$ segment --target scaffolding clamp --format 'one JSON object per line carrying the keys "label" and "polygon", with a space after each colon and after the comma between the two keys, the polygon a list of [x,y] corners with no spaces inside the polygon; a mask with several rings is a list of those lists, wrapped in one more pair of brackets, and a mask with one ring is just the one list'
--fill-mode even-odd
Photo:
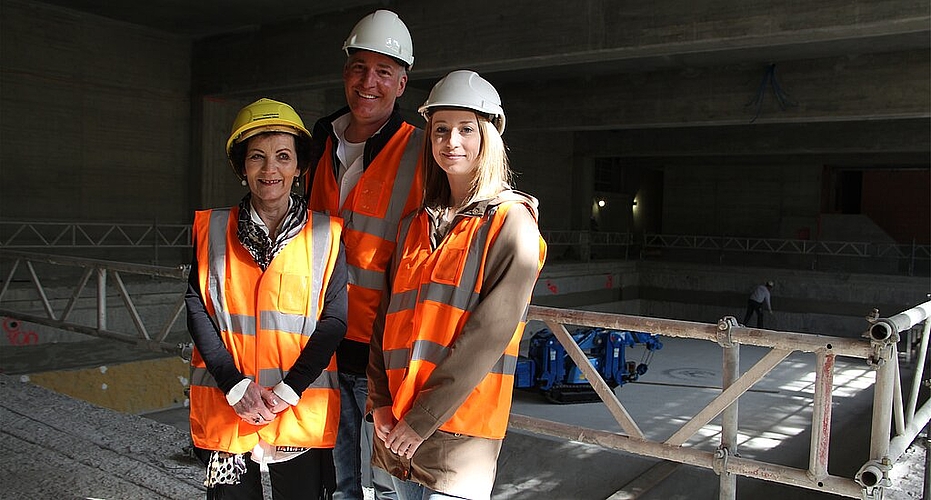
{"label": "scaffolding clamp", "polygon": [[857,473],[854,479],[862,488],[862,496],[863,500],[882,500],[883,494],[885,488],[891,487],[891,480],[888,474],[892,467],[889,457],[884,457],[880,460],[872,460],[866,463]]}
{"label": "scaffolding clamp", "polygon": [[893,349],[899,340],[899,336],[895,326],[890,322],[886,320],[879,320],[874,322],[865,336],[870,339],[871,348],[871,352],[869,356],[866,360],[868,365],[875,368],[879,368],[894,358],[895,354]]}
{"label": "scaffolding clamp", "polygon": [[183,343],[185,342],[181,342],[177,344],[178,354],[180,358],[189,363],[192,358],[194,348],[194,344],[191,342]]}
{"label": "scaffolding clamp", "polygon": [[735,317],[731,316],[726,316],[719,320],[717,326],[717,333],[716,338],[717,342],[721,347],[726,348],[734,347],[734,343],[732,339],[732,328],[740,326]]}
{"label": "scaffolding clamp", "polygon": [[719,476],[723,474],[727,474],[727,469],[728,459],[730,455],[729,451],[727,447],[722,446],[715,450],[712,466],[713,471]]}

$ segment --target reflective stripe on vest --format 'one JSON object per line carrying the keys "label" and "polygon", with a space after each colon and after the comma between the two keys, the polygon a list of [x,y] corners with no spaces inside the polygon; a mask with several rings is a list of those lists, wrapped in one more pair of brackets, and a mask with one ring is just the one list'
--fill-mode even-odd
{"label": "reflective stripe on vest", "polygon": [[349,322],[346,339],[366,343],[370,340],[372,324],[385,284],[385,272],[397,238],[398,223],[405,214],[408,202],[413,195],[413,210],[422,200],[422,183],[418,167],[424,132],[405,122],[367,167],[341,207],[339,205],[339,188],[334,174],[332,138],[327,140],[325,150],[316,167],[309,204],[311,209],[331,214],[338,214],[344,221],[343,241],[345,245],[348,276]]}
{"label": "reflective stripe on vest", "polygon": [[[221,329],[245,335],[256,335],[256,317],[231,314],[226,308],[225,289],[217,284],[225,282],[227,243],[226,233],[230,215],[229,209],[213,210],[210,220],[210,235],[211,275],[217,278],[209,280],[209,292],[215,307],[213,318]],[[259,311],[259,322],[265,330],[277,330],[309,336],[316,330],[316,321],[320,314],[320,301],[315,299],[310,302],[311,310],[309,316],[283,313],[279,311]],[[326,251],[332,243],[329,237],[329,217],[318,213],[311,213],[311,218],[308,223],[314,230],[312,255],[319,256],[326,255]],[[311,263],[311,290],[321,291],[326,262],[322,259],[317,259]]]}
{"label": "reflective stripe on vest", "polygon": [[[281,250],[264,272],[258,267],[252,257],[237,239],[238,208],[197,212],[194,227],[201,293],[208,314],[218,327],[219,334],[241,374],[265,387],[272,387],[283,380],[316,330],[317,321],[321,313],[327,285],[334,270],[339,250],[340,220],[311,211],[305,228]],[[196,348],[192,357],[191,396],[191,432],[195,445],[207,449],[239,453],[251,450],[260,438],[271,444],[305,447],[333,447],[339,410],[338,382],[334,355],[318,378],[301,394],[298,404],[279,414],[273,422],[263,426],[253,426],[243,422],[230,407]]]}
{"label": "reflective stripe on vest", "polygon": [[[218,386],[214,378],[205,367],[194,367],[191,372],[191,378],[190,385],[194,385],[217,388]],[[268,369],[260,371],[257,382],[261,385],[267,387],[272,387],[285,378],[289,372],[285,371]],[[319,377],[310,384],[309,388],[326,389],[334,389],[338,388],[338,377],[335,372],[325,371]]]}
{"label": "reflective stripe on vest", "polygon": [[[395,416],[402,416],[409,410],[421,387],[435,367],[445,359],[461,328],[480,299],[485,257],[501,226],[511,202],[499,206],[483,216],[457,222],[446,236],[442,245],[434,251],[430,250],[429,216],[423,211],[403,221],[400,227],[397,255],[401,256],[391,293],[384,333],[383,352],[389,387],[393,398]],[[526,320],[527,305],[504,353],[449,421],[439,427],[445,431],[495,439],[502,439],[506,430],[520,341]]]}
{"label": "reflective stripe on vest", "polygon": [[[385,370],[398,369],[406,369],[408,365],[408,360],[414,361],[419,360],[427,361],[436,365],[446,357],[448,348],[433,342],[421,340],[414,342],[413,350],[401,348],[385,351]],[[516,372],[517,357],[505,353],[492,368],[490,372],[506,375],[512,375]]]}

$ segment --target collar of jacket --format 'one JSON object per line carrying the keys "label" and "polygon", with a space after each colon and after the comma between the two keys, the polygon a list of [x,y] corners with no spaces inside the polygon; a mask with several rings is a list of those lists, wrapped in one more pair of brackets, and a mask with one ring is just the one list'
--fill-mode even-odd
{"label": "collar of jacket", "polygon": [[[531,195],[517,190],[510,189],[506,189],[491,199],[475,201],[461,210],[456,216],[483,217],[492,209],[506,202],[513,201],[523,203],[528,209],[535,220],[538,219],[538,200]],[[432,217],[436,217],[439,210],[434,208],[427,211]]]}
{"label": "collar of jacket", "polygon": [[[350,109],[347,105],[332,114],[317,121],[313,129],[310,164],[314,170],[325,150],[327,138],[331,139],[333,143],[332,151],[334,168],[338,168],[339,163],[336,155],[338,140],[333,131],[333,121],[342,116],[350,113]],[[404,122],[399,110],[399,106],[396,102],[394,108],[388,120],[376,134],[366,140],[363,156],[363,170],[367,169],[372,161],[399,129]]]}

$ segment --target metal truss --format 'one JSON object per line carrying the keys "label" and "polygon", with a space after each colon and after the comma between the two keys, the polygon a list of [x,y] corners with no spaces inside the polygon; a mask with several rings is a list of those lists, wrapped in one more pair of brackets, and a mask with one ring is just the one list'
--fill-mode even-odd
{"label": "metal truss", "polygon": [[183,248],[191,246],[191,224],[101,223],[37,222],[0,221],[0,248],[9,249],[42,248],[125,248],[148,247]]}
{"label": "metal truss", "polygon": [[560,245],[581,245],[604,246],[620,246],[629,245],[633,242],[630,233],[612,232],[576,231],[541,231],[542,236],[549,246]]}
{"label": "metal truss", "polygon": [[[60,222],[0,221],[0,249],[69,248],[191,248],[191,224]],[[890,258],[920,260],[931,260],[931,245],[907,245],[884,243],[827,241],[684,235],[645,234],[642,243],[644,250],[681,249],[784,254]],[[541,231],[549,246],[571,246],[586,250],[592,247],[629,246],[638,243],[629,232],[567,231]]]}
{"label": "metal truss", "polygon": [[670,248],[683,249],[771,253],[807,255],[823,255],[836,256],[910,258],[922,260],[931,260],[931,245],[904,245],[883,243],[826,241],[798,240],[763,238],[725,237],[687,235],[645,234],[644,239],[644,247],[658,249]]}
{"label": "metal truss", "polygon": [[[179,346],[165,341],[174,325],[184,310],[184,295],[180,293],[167,320],[153,329],[146,325],[122,276],[127,275],[185,280],[190,266],[166,267],[115,262],[92,259],[46,255],[6,250],[0,250],[0,267],[3,271],[3,285],[0,289],[0,315],[68,331],[144,346],[152,350],[177,354]],[[50,271],[46,277],[56,280],[56,289],[60,288],[60,276],[62,271],[54,268],[48,269],[45,265],[81,270],[81,275],[63,306],[58,311],[52,304],[63,301],[50,299],[48,291],[40,278],[37,265],[42,265],[41,269]],[[13,281],[31,283],[42,309],[42,314],[32,310],[14,310],[7,295]],[[108,285],[111,281],[133,323],[135,330],[127,332],[109,329],[110,317],[114,312],[108,303]],[[89,294],[96,305],[95,324],[89,324],[76,321],[72,316],[79,300],[87,299]],[[92,277],[96,278],[96,286],[87,286]]]}

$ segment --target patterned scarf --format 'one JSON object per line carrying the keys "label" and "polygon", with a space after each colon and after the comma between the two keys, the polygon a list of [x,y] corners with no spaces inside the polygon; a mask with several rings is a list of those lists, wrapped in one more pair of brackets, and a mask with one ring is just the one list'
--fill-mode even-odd
{"label": "patterned scarf", "polygon": [[303,197],[293,194],[289,195],[291,200],[289,209],[281,223],[275,241],[271,240],[267,232],[252,220],[251,211],[251,193],[246,193],[239,205],[238,231],[237,235],[239,240],[252,256],[256,263],[262,270],[266,270],[272,260],[285,246],[289,242],[302,231],[307,222],[307,206]]}

